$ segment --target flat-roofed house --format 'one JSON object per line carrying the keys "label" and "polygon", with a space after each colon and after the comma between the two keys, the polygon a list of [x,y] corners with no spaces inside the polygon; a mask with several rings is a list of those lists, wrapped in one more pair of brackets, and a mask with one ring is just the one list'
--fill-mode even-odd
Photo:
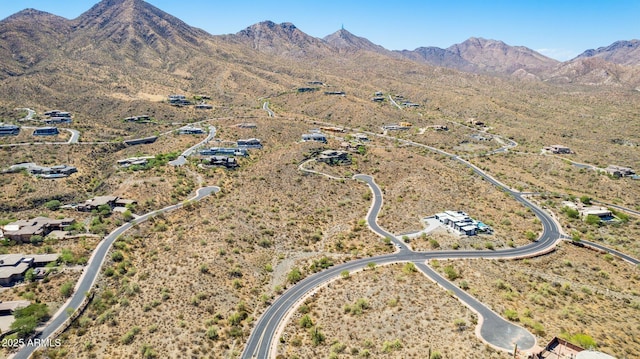
{"label": "flat-roofed house", "polygon": [[10,301],[0,302],[0,316],[5,316],[12,315],[16,310],[24,308],[30,305],[31,303],[30,301],[24,300],[21,300],[17,301]]}
{"label": "flat-roofed house", "polygon": [[603,207],[595,206],[588,206],[590,207],[577,208],[580,214],[585,220],[589,216],[594,216],[598,218],[603,221],[610,221],[614,219],[613,213],[608,209]]}
{"label": "flat-roofed house", "polygon": [[87,200],[82,204],[79,205],[75,208],[79,211],[89,212],[100,207],[100,206],[107,205],[111,208],[113,208],[118,197],[114,196],[98,196]]}
{"label": "flat-roofed house", "polygon": [[25,272],[31,267],[28,263],[21,262],[15,266],[0,266],[0,285],[5,286],[9,286],[16,282],[23,280]]}
{"label": "flat-roofed house", "polygon": [[40,268],[40,269],[50,263],[58,260],[60,254],[31,255],[17,254],[7,254],[3,255],[0,255],[0,285],[5,286],[9,286],[17,282],[24,280],[24,275],[29,268]]}
{"label": "flat-roofed house", "polygon": [[465,235],[469,236],[473,236],[477,235],[479,231],[484,232],[489,232],[491,231],[490,227],[473,219],[466,213],[462,211],[445,211],[434,215],[434,218],[446,225],[447,225]]}
{"label": "flat-roofed house", "polygon": [[57,219],[52,219],[44,217],[38,217],[28,220],[20,220],[7,224],[4,228],[4,236],[9,239],[19,242],[29,242],[33,236],[41,236],[43,237],[47,235],[52,231],[57,230],[64,230],[64,228],[74,223],[76,221],[71,218]]}
{"label": "flat-roofed house", "polygon": [[79,205],[75,208],[79,211],[89,212],[97,209],[102,206],[106,205],[113,209],[113,208],[118,207],[126,207],[126,205],[135,203],[136,201],[119,198],[121,197],[106,195],[108,196],[98,196],[87,200],[82,204]]}
{"label": "flat-roofed house", "polygon": [[41,128],[36,128],[33,133],[34,136],[54,136],[59,134],[59,130],[55,127],[39,127]]}
{"label": "flat-roofed house", "polygon": [[248,156],[248,150],[245,148],[241,148],[233,147],[229,148],[215,147],[204,149],[199,151],[199,155],[210,156],[222,155],[229,156],[240,156],[244,157]]}
{"label": "flat-roofed house", "polygon": [[239,166],[239,165],[235,157],[221,156],[212,156],[204,160],[205,164],[207,164],[211,166],[222,166],[226,168],[235,168]]}
{"label": "flat-roofed house", "polygon": [[351,163],[351,159],[348,152],[344,151],[326,150],[321,152],[319,156],[318,156],[315,161],[330,164],[347,164]]}
{"label": "flat-roofed house", "polygon": [[549,146],[544,148],[544,149],[554,154],[571,154],[573,153],[570,148],[562,145],[553,145]]}
{"label": "flat-roofed house", "polygon": [[622,177],[631,176],[635,174],[635,171],[631,168],[614,165],[609,165],[608,167],[604,169],[605,172],[615,177]]}
{"label": "flat-roofed house", "polygon": [[241,139],[237,140],[237,146],[241,148],[250,148],[261,149],[263,146],[260,140],[256,138],[252,138],[248,139]]}
{"label": "flat-roofed house", "polygon": [[69,112],[57,110],[51,110],[44,113],[45,116],[54,117],[62,117],[71,118],[71,113]]}
{"label": "flat-roofed house", "polygon": [[18,135],[20,131],[20,127],[15,125],[6,124],[0,123],[0,136],[5,136]]}
{"label": "flat-roofed house", "polygon": [[179,129],[178,130],[178,134],[191,134],[189,135],[198,134],[203,134],[205,133],[203,129],[198,127],[190,126],[185,126]]}
{"label": "flat-roofed house", "polygon": [[325,135],[321,133],[311,133],[307,134],[303,134],[302,137],[302,141],[305,142],[309,142],[311,141],[316,142],[327,143],[327,139]]}
{"label": "flat-roofed house", "polygon": [[134,165],[138,165],[142,166],[147,164],[149,160],[153,159],[156,157],[154,156],[143,156],[141,157],[133,157],[120,160],[117,161],[117,164],[122,167],[129,167]]}

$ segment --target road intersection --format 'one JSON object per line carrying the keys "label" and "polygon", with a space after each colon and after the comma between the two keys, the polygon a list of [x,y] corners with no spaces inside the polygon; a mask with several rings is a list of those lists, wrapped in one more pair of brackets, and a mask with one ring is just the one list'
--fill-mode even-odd
{"label": "road intersection", "polygon": [[[427,145],[380,134],[369,133],[376,136],[392,139],[411,146],[421,147],[445,156],[464,165],[483,178],[532,211],[542,223],[542,233],[536,241],[522,247],[491,251],[447,251],[415,252],[396,236],[378,225],[377,218],[383,203],[382,191],[371,176],[359,174],[352,178],[364,182],[368,185],[373,194],[372,203],[366,217],[366,221],[370,229],[382,238],[388,238],[397,249],[395,253],[359,259],[335,266],[306,278],[293,286],[274,301],[256,322],[242,354],[242,358],[260,358],[275,357],[277,340],[289,314],[308,296],[314,293],[318,288],[339,277],[341,272],[363,270],[371,264],[386,265],[394,263],[413,262],[422,273],[443,288],[454,293],[456,297],[478,315],[480,319],[475,333],[490,346],[511,352],[515,346],[525,351],[536,345],[536,338],[523,328],[507,321],[458,287],[441,276],[428,266],[428,261],[436,259],[489,258],[502,258],[507,259],[531,257],[552,251],[558,241],[568,238],[562,232],[560,226],[551,215],[527,199],[525,193],[515,191],[469,162],[460,157]],[[45,340],[58,330],[67,320],[66,309],[78,307],[92,288],[113,242],[130,227],[160,213],[180,208],[184,203],[180,203],[144,215],[116,229],[97,246],[80,280],[73,295],[53,317],[38,337]],[[584,244],[615,254],[632,263],[639,263],[636,259],[590,242]],[[200,188],[192,200],[197,201],[218,190],[217,186]],[[191,154],[197,147],[215,136],[215,127],[212,127],[208,137],[202,142],[184,152],[181,157],[183,159]],[[14,358],[28,358],[38,347],[23,347]],[[510,140],[506,146],[491,153],[499,153],[518,145]],[[263,106],[270,116],[274,116],[266,101]],[[300,165],[301,170],[326,175],[315,171],[306,170]]]}
{"label": "road intersection", "polygon": [[[257,321],[242,354],[242,358],[260,358],[275,357],[277,353],[277,342],[289,315],[306,298],[311,295],[320,287],[338,278],[341,272],[362,270],[371,263],[378,265],[406,262],[413,262],[422,273],[445,289],[452,292],[464,304],[479,315],[480,319],[476,328],[476,335],[486,343],[500,350],[513,351],[516,347],[522,350],[529,350],[536,345],[536,338],[525,329],[506,320],[467,293],[439,275],[426,264],[433,259],[461,259],[465,258],[510,259],[528,258],[548,253],[554,250],[558,241],[567,239],[559,224],[552,215],[526,198],[529,194],[514,190],[459,156],[451,154],[430,146],[381,134],[365,132],[371,135],[399,141],[408,145],[423,148],[448,157],[453,160],[459,162],[533,212],[540,221],[542,228],[542,233],[536,241],[520,247],[493,251],[448,251],[414,252],[396,236],[386,231],[377,224],[377,217],[383,202],[382,192],[370,175],[357,175],[353,178],[364,182],[370,187],[373,194],[372,203],[366,217],[367,224],[372,231],[382,237],[389,239],[397,249],[396,253],[356,260],[335,266],[306,278],[286,291],[272,303]],[[590,242],[584,244],[617,255],[633,264],[638,264],[638,260],[624,254]],[[500,153],[517,146],[516,142],[509,140],[505,146],[490,153]],[[299,168],[303,171],[320,174],[330,178],[339,179],[319,172],[305,169],[302,163]]]}
{"label": "road intersection", "polygon": [[[365,182],[373,193],[372,204],[366,217],[367,224],[373,232],[384,238],[389,238],[397,248],[396,253],[360,259],[335,266],[306,278],[292,287],[275,300],[257,321],[243,353],[242,358],[260,358],[275,357],[277,338],[285,319],[290,311],[295,309],[300,302],[319,287],[335,279],[345,270],[350,272],[365,269],[370,262],[379,265],[407,262],[414,262],[417,268],[439,285],[454,292],[459,299],[481,317],[477,332],[481,339],[497,348],[510,351],[515,345],[524,350],[532,348],[536,343],[535,337],[524,329],[509,322],[436,273],[425,264],[428,260],[437,259],[468,258],[519,258],[538,255],[553,249],[558,240],[562,238],[559,226],[548,214],[517,192],[513,191],[486,174],[483,177],[512,195],[515,199],[532,210],[541,221],[543,228],[543,233],[537,241],[525,246],[489,252],[469,251],[451,251],[413,252],[400,240],[377,224],[377,217],[382,207],[383,200],[382,191],[370,175],[355,175],[354,179]],[[474,171],[484,172],[473,167]]]}

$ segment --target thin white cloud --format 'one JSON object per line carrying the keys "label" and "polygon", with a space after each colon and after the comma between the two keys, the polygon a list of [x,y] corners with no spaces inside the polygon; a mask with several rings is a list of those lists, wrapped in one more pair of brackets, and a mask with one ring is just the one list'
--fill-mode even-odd
{"label": "thin white cloud", "polygon": [[534,50],[548,57],[561,61],[566,61],[572,59],[581,53],[577,51],[568,49],[543,48],[541,49]]}

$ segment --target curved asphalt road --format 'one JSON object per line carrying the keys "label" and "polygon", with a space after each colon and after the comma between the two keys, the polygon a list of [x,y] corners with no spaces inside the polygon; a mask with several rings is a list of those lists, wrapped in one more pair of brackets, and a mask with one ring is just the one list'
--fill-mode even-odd
{"label": "curved asphalt road", "polygon": [[[94,284],[109,250],[114,241],[122,234],[133,226],[143,222],[156,215],[180,208],[187,202],[192,201],[198,201],[212,193],[218,192],[221,188],[212,186],[210,187],[203,187],[197,190],[196,195],[187,201],[166,207],[162,209],[150,212],[139,217],[127,223],[116,229],[103,239],[98,245],[94,251],[90,260],[76,286],[73,294],[47,324],[42,332],[37,337],[41,339],[46,339],[60,328],[67,319],[66,309],[69,308],[77,309],[83,301],[86,294],[90,291]],[[15,354],[14,359],[27,359],[39,346],[24,346]]]}
{"label": "curved asphalt road", "polygon": [[67,128],[63,128],[63,130],[66,130],[70,132],[71,133],[71,137],[67,143],[70,144],[74,144],[78,143],[80,136],[80,132],[76,130]]}
{"label": "curved asphalt road", "polygon": [[640,265],[640,260],[637,259],[623,253],[614,249],[609,248],[604,246],[597,243],[584,240],[580,240],[577,244],[594,248],[598,250],[606,252],[615,255],[628,262],[635,265]]}
{"label": "curved asphalt road", "polygon": [[269,108],[269,102],[267,101],[266,100],[263,104],[263,110],[267,111],[270,118],[271,117],[276,117],[274,112]]}
{"label": "curved asphalt road", "polygon": [[208,136],[202,141],[191,147],[182,153],[178,158],[174,160],[169,162],[170,165],[175,166],[180,166],[186,164],[186,157],[190,156],[197,148],[203,145],[208,142],[215,137],[217,129],[213,126],[211,126],[209,132]]}
{"label": "curved asphalt road", "polygon": [[[367,221],[370,228],[380,236],[390,238],[398,249],[397,253],[360,259],[329,268],[304,279],[292,287],[275,300],[259,318],[243,351],[242,358],[269,358],[275,349],[274,345],[279,326],[283,321],[289,311],[296,307],[299,301],[319,287],[336,278],[343,270],[353,271],[362,269],[370,263],[381,265],[399,262],[414,262],[422,272],[443,287],[454,292],[461,301],[478,313],[482,320],[478,333],[481,338],[496,347],[509,351],[514,349],[515,344],[522,350],[528,350],[536,344],[536,340],[528,331],[505,320],[462,290],[440,276],[425,264],[426,260],[437,259],[474,258],[516,258],[529,257],[548,252],[554,248],[557,241],[565,237],[559,226],[548,213],[524,197],[525,193],[514,191],[474,165],[457,156],[430,146],[406,140],[398,140],[407,144],[424,148],[446,156],[470,168],[477,174],[531,210],[539,219],[543,227],[542,235],[534,242],[521,247],[495,251],[459,251],[413,252],[400,240],[377,225],[376,220],[382,205],[382,193],[371,176],[357,175],[353,178],[366,182],[374,194],[373,203],[367,215]],[[621,256],[626,259],[624,254],[602,247],[605,250]],[[369,133],[376,136],[395,139],[391,136]],[[502,151],[518,144],[512,141]],[[631,258],[631,263],[638,263],[635,259]]]}
{"label": "curved asphalt road", "polygon": [[37,112],[29,108],[18,108],[15,110],[22,110],[27,111],[27,116],[25,116],[24,118],[17,120],[20,121],[31,121],[35,115],[36,113]]}
{"label": "curved asphalt road", "polygon": [[416,267],[431,279],[446,290],[452,292],[460,301],[468,306],[473,311],[477,313],[482,320],[480,327],[476,332],[484,341],[493,346],[507,350],[512,351],[515,343],[520,348],[525,350],[533,348],[536,343],[536,338],[523,328],[512,323],[506,320],[463,290],[452,283],[445,279],[423,262],[415,262]]}
{"label": "curved asphalt road", "polygon": [[[491,183],[498,186],[510,194],[518,201],[532,210],[541,221],[543,228],[543,233],[537,241],[521,247],[495,251],[458,251],[412,252],[397,238],[377,225],[376,218],[382,206],[382,193],[371,176],[361,175],[353,176],[357,179],[366,182],[370,187],[374,195],[372,205],[367,216],[367,221],[371,229],[380,236],[390,238],[399,250],[393,254],[361,259],[335,266],[306,278],[295,285],[285,292],[272,303],[257,321],[241,358],[269,358],[279,325],[291,309],[295,308],[297,302],[317,288],[338,276],[344,270],[353,271],[363,269],[371,262],[380,265],[401,262],[414,262],[426,274],[445,288],[449,288],[452,284],[436,274],[432,276],[433,271],[423,264],[426,260],[453,258],[514,258],[530,256],[550,250],[561,236],[560,230],[549,214],[530,202],[520,194],[509,189],[477,168],[471,167]],[[462,291],[456,290],[463,301],[483,317],[480,333],[483,339],[504,350],[513,350],[515,342],[523,351],[535,346],[535,338],[527,331],[508,322]]]}

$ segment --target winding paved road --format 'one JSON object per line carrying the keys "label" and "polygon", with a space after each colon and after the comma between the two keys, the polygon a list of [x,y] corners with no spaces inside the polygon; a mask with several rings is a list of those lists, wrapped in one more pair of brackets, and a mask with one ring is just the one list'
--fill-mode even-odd
{"label": "winding paved road", "polygon": [[[463,258],[517,258],[531,256],[549,251],[561,237],[560,229],[548,214],[518,193],[511,190],[473,166],[474,171],[480,171],[484,178],[511,194],[515,199],[531,209],[541,221],[543,228],[543,233],[537,241],[521,247],[495,251],[455,251],[413,252],[401,241],[392,234],[379,227],[376,220],[383,203],[382,192],[371,176],[357,175],[353,177],[368,184],[373,194],[372,204],[366,218],[371,229],[380,236],[390,238],[398,249],[396,253],[369,258],[364,258],[335,266],[306,278],[292,287],[275,300],[257,321],[243,353],[242,358],[264,358],[273,357],[279,329],[290,310],[293,310],[304,297],[319,287],[336,278],[345,270],[352,271],[364,269],[368,263],[382,265],[400,262],[414,262],[420,270],[443,287],[448,288],[455,286],[431,270],[424,262],[432,259]],[[496,347],[506,350],[513,350],[514,344],[525,351],[536,345],[535,337],[522,328],[508,322],[461,290],[456,290],[460,300],[479,314],[482,319],[480,331],[481,338]]]}
{"label": "winding paved road", "polygon": [[[242,358],[260,358],[275,357],[276,353],[277,338],[285,323],[288,313],[296,308],[305,297],[313,293],[316,289],[334,279],[344,270],[353,271],[362,269],[370,263],[381,265],[400,262],[414,262],[417,268],[441,286],[454,292],[461,301],[479,315],[481,321],[476,329],[477,335],[492,346],[511,352],[516,345],[520,350],[530,350],[536,343],[535,337],[525,329],[507,321],[459,288],[439,275],[426,265],[426,261],[433,259],[491,258],[525,258],[543,254],[552,251],[558,241],[567,238],[552,216],[526,198],[527,193],[515,191],[469,162],[460,157],[430,146],[407,140],[397,139],[393,137],[364,131],[372,135],[395,140],[413,146],[424,148],[448,157],[470,168],[475,173],[531,210],[541,222],[544,231],[535,242],[520,247],[494,251],[457,251],[413,252],[395,236],[378,226],[376,219],[382,205],[382,193],[371,176],[357,175],[353,178],[366,182],[373,193],[373,202],[366,219],[369,226],[373,231],[382,237],[390,238],[398,250],[392,254],[360,259],[336,266],[306,278],[292,287],[275,300],[257,321],[243,352]],[[621,257],[637,265],[638,260],[608,248],[585,242],[585,245],[590,245]],[[490,153],[506,152],[509,148],[517,146],[516,142],[509,140],[507,145]]]}
{"label": "winding paved road", "polygon": [[186,157],[190,156],[196,149],[208,142],[215,137],[217,129],[213,126],[211,126],[209,132],[208,136],[202,141],[196,144],[185,151],[175,160],[169,162],[170,165],[175,166],[180,166],[186,164]]}
{"label": "winding paved road", "polygon": [[[58,330],[64,323],[68,317],[66,312],[67,308],[77,309],[84,300],[86,294],[92,289],[109,250],[114,241],[121,235],[133,226],[143,222],[156,215],[174,210],[180,208],[186,203],[192,201],[198,201],[212,193],[218,192],[221,188],[212,186],[198,189],[195,196],[188,200],[165,208],[147,213],[117,228],[102,240],[95,249],[76,286],[73,294],[50,320],[38,336],[41,339],[46,339]],[[14,359],[27,359],[39,346],[24,346],[15,354]]]}
{"label": "winding paved road", "polygon": [[266,100],[263,104],[263,110],[267,111],[270,118],[271,117],[276,117],[274,112],[269,108],[269,102],[267,101]]}
{"label": "winding paved road", "polygon": [[67,143],[70,144],[77,144],[79,141],[80,136],[80,132],[76,130],[67,128],[62,128],[62,129],[70,132],[71,133],[71,137],[68,141]]}
{"label": "winding paved road", "polygon": [[31,121],[35,115],[36,113],[37,112],[29,108],[18,108],[15,110],[22,110],[27,111],[27,116],[18,120],[19,121]]}

